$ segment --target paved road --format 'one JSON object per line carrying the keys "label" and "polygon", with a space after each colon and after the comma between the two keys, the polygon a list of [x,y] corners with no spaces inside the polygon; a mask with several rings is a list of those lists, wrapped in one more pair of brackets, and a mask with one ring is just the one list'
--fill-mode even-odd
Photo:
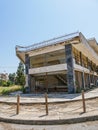
{"label": "paved road", "polygon": [[24,125],[14,124],[4,123],[0,122],[0,130],[98,130],[98,121],[94,121],[92,122],[88,122],[75,124],[65,125],[58,125],[54,126],[56,125],[46,126],[41,126],[43,125],[39,126],[29,125]]}

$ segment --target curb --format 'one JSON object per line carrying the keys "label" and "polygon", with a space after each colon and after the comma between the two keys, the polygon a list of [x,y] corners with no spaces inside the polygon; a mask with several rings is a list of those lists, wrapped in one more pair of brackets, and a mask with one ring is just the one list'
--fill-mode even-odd
{"label": "curb", "polygon": [[[70,100],[64,101],[60,101],[48,102],[48,104],[59,104],[66,103],[75,102],[82,101],[82,97],[81,99]],[[20,105],[37,105],[38,104],[45,105],[45,102],[20,102]],[[18,103],[16,102],[10,102],[4,101],[0,101],[0,103],[2,103],[10,105],[16,105]],[[85,98],[85,101],[92,100],[98,98],[98,96],[94,97],[88,98]]]}
{"label": "curb", "polygon": [[55,125],[68,124],[81,123],[81,122],[92,121],[98,120],[98,115],[92,115],[94,116],[81,117],[68,119],[54,120],[27,120],[15,119],[11,119],[0,117],[0,122],[11,123],[18,124],[33,125]]}

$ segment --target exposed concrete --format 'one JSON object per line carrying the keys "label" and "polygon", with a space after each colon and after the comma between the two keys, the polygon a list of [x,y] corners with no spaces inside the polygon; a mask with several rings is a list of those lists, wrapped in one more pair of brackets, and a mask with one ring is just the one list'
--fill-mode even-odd
{"label": "exposed concrete", "polygon": [[26,81],[25,85],[26,89],[26,92],[30,92],[31,80],[31,76],[29,74],[30,62],[30,58],[28,54],[25,54],[25,66],[26,70],[25,68],[26,77]]}
{"label": "exposed concrete", "polygon": [[96,116],[97,115],[93,116],[90,116],[78,118],[65,119],[57,120],[31,120],[17,119],[12,119],[0,117],[0,122],[13,123],[18,124],[33,125],[53,125],[68,124],[81,123],[81,122],[92,121],[98,120],[98,115]]}
{"label": "exposed concrete", "polygon": [[75,77],[74,64],[73,55],[72,50],[72,46],[70,43],[69,45],[65,45],[65,53],[66,57],[67,69],[67,81],[68,89],[68,93],[75,93],[76,89],[75,91]]}
{"label": "exposed concrete", "polygon": [[67,64],[65,63],[66,64],[61,64],[48,66],[35,68],[29,69],[29,74],[38,74],[48,72],[53,72],[58,71],[67,70]]}

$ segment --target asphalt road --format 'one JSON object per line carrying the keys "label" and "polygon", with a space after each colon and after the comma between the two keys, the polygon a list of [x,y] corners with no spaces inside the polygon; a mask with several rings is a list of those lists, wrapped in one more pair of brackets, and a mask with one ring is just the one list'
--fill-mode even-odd
{"label": "asphalt road", "polygon": [[59,125],[55,125],[57,126],[53,125],[44,126],[40,125],[37,126],[33,125],[25,125],[13,124],[0,122],[0,130],[98,130],[98,121],[94,121],[92,122],[88,122],[75,124],[71,124]]}

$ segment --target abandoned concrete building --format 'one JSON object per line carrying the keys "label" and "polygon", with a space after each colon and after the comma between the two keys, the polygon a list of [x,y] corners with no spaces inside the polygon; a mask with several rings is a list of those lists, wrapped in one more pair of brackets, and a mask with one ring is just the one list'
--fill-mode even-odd
{"label": "abandoned concrete building", "polygon": [[27,86],[29,92],[34,92],[32,93],[39,92],[46,92],[44,91],[51,92],[63,92],[74,93],[82,89],[88,89],[92,87],[93,86],[97,86],[98,82],[98,46],[95,38],[87,39],[85,38],[81,32],[76,32],[70,34],[55,38],[35,44],[26,47],[16,46],[16,54],[21,61],[25,64],[26,72],[26,88]]}

